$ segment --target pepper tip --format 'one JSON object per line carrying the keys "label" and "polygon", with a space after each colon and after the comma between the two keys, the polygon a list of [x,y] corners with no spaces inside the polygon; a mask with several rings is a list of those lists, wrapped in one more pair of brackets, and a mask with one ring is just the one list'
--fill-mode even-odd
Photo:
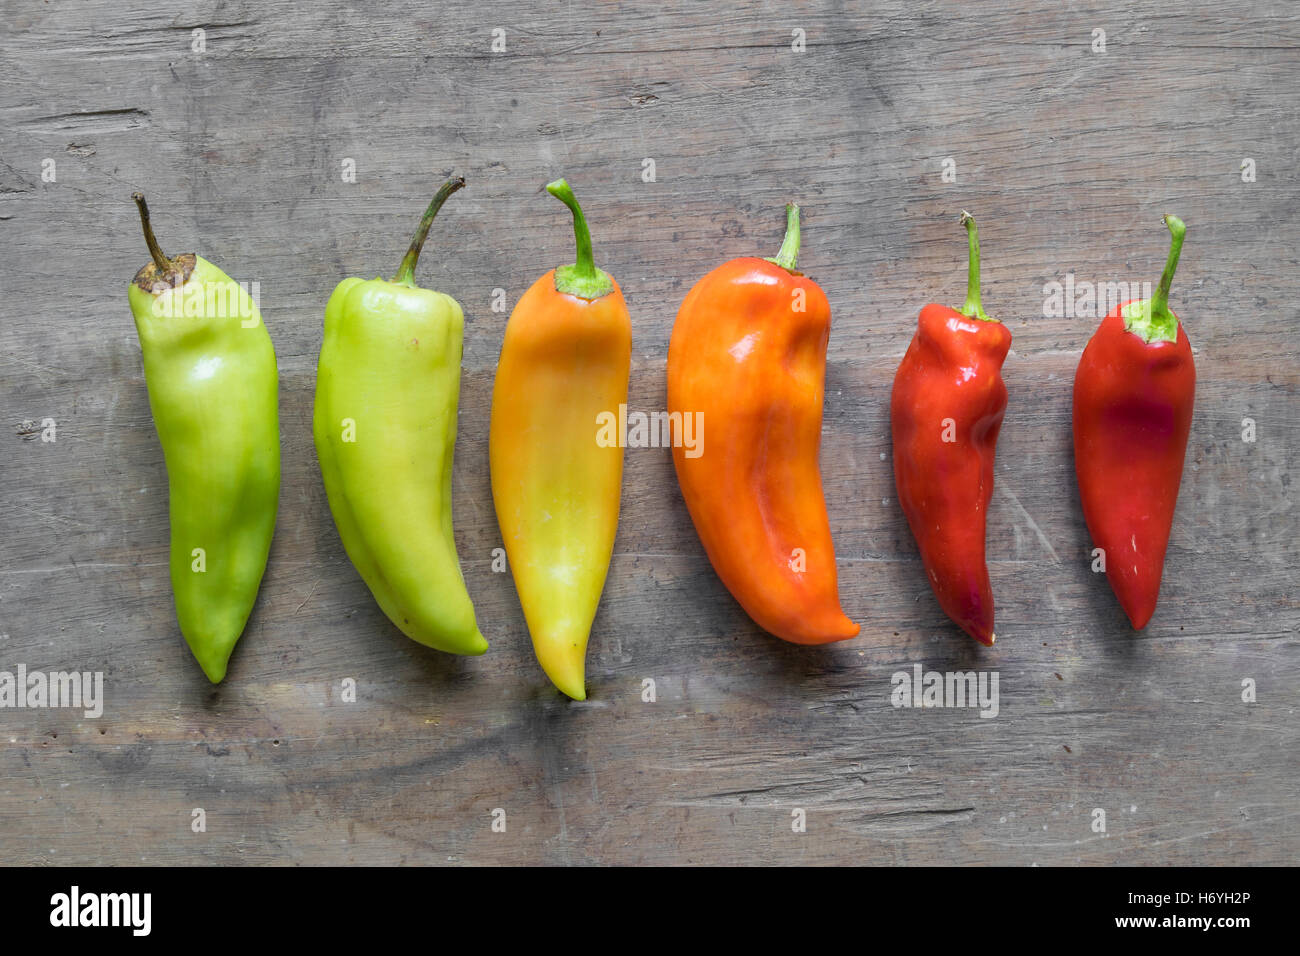
{"label": "pepper tip", "polygon": [[578,676],[576,680],[566,679],[557,680],[552,676],[552,682],[555,688],[572,700],[580,702],[587,700],[584,676]]}
{"label": "pepper tip", "polygon": [[538,657],[544,672],[555,688],[568,697],[576,701],[584,701],[586,697],[584,660],[581,656],[575,659],[558,659],[550,657],[544,660]]}
{"label": "pepper tip", "polygon": [[223,681],[227,673],[229,653],[223,658],[217,655],[209,659],[199,659],[200,667],[211,684],[218,685]]}

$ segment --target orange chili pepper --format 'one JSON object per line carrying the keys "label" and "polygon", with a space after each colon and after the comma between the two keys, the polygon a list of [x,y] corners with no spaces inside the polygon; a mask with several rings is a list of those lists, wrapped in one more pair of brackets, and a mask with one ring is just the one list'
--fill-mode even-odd
{"label": "orange chili pepper", "polygon": [[521,296],[508,321],[494,387],[489,441],[491,482],[495,508],[513,576],[538,660],[555,686],[576,701],[585,699],[585,651],[612,555],[620,506],[623,448],[619,442],[601,441],[601,418],[617,416],[627,401],[632,331],[626,303],[614,278],[595,267],[587,222],[568,184],[561,179],[545,187],[573,211],[578,262],[545,273]]}
{"label": "orange chili pepper", "polygon": [[719,577],[755,622],[776,636],[797,644],[821,644],[853,638],[860,628],[840,610],[835,556],[818,466],[830,308],[822,289],[795,268],[800,238],[797,205],[787,206],[788,229],[781,250],[773,260],[748,257],[728,261],[703,277],[689,292],[679,310],[670,343],[667,367],[669,420],[700,412],[705,428],[693,452],[675,441],[673,455],[680,487],[699,536]]}

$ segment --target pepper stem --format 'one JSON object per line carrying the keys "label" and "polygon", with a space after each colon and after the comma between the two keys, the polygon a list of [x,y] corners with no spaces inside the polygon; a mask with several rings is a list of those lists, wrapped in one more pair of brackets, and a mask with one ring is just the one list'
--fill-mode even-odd
{"label": "pepper stem", "polygon": [[966,315],[985,321],[996,321],[986,314],[982,305],[980,285],[980,250],[977,225],[974,218],[966,211],[962,209],[959,221],[965,228],[968,234],[969,257],[968,268],[968,290],[965,302],[959,311]]}
{"label": "pepper stem", "polygon": [[1156,291],[1150,300],[1135,300],[1123,306],[1122,315],[1126,330],[1138,335],[1148,344],[1155,342],[1176,342],[1178,333],[1178,319],[1167,304],[1173,279],[1179,260],[1186,230],[1184,222],[1176,216],[1167,215],[1162,218],[1171,235],[1170,251]]}
{"label": "pepper stem", "polygon": [[555,271],[555,287],[559,292],[590,300],[598,299],[610,293],[614,287],[612,279],[595,266],[589,226],[570,185],[562,178],[546,185],[546,190],[566,205],[572,213],[576,247],[576,263],[559,267]]}
{"label": "pepper stem", "polygon": [[1168,299],[1174,275],[1178,264],[1185,235],[1186,227],[1184,222],[1176,216],[1164,215],[1163,221],[1171,233],[1171,243],[1166,264],[1162,273],[1159,284],[1151,303],[1152,316],[1161,317],[1169,314]]}
{"label": "pepper stem", "polygon": [[408,249],[392,282],[409,287],[415,287],[414,271],[434,219],[443,204],[450,195],[466,185],[464,177],[456,177],[447,181],[439,188],[422,217]]}
{"label": "pepper stem", "polygon": [[801,240],[799,217],[799,206],[794,203],[788,203],[786,207],[787,217],[787,228],[781,247],[775,257],[769,257],[765,260],[772,262],[793,273],[796,272],[796,266]]}
{"label": "pepper stem", "polygon": [[153,261],[159,273],[164,276],[170,276],[177,271],[175,264],[164,254],[155,236],[151,223],[148,207],[143,193],[136,192],[131,195],[138,208],[146,243]]}

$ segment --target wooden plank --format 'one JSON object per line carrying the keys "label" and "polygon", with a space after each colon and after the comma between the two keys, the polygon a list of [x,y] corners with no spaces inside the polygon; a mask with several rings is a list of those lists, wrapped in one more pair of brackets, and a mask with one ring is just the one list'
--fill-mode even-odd
{"label": "wooden plank", "polygon": [[[78,5],[5,3],[0,75],[0,275],[6,290],[0,396],[9,443],[0,465],[9,505],[0,513],[0,668],[103,670],[108,700],[99,720],[66,710],[0,710],[0,863],[58,863],[1292,863],[1300,846],[1295,474],[1297,461],[1300,24],[1292,3],[1000,3],[754,4],[734,15],[703,4],[517,6],[497,0],[376,15],[280,1],[159,16],[153,4],[92,0]],[[540,273],[572,256],[564,210],[538,189],[560,174],[572,181],[593,223],[598,261],[623,284],[634,320],[633,408],[663,408],[665,353],[677,305],[695,279],[728,256],[774,253],[788,198],[805,205],[804,268],[825,287],[834,311],[822,463],[846,610],[864,625],[860,639],[820,650],[787,646],[756,631],[708,568],[663,449],[629,449],[620,538],[589,655],[590,702],[563,701],[536,667],[510,579],[489,570],[499,536],[490,503],[486,444],[491,385],[505,318],[489,309],[497,287],[513,302]],[[467,323],[455,510],[458,542],[490,654],[465,662],[419,648],[387,624],[344,555],[326,509],[309,430],[323,303],[339,278],[392,272],[429,194],[453,170],[470,180],[439,217],[419,277],[465,304]],[[284,479],[277,535],[262,595],[223,686],[210,688],[177,633],[167,580],[165,481],[124,290],[145,256],[129,193],[146,190],[165,246],[200,252],[238,279],[257,282],[281,368]],[[1069,444],[1070,381],[1096,319],[1045,316],[1047,282],[1155,281],[1165,254],[1164,211],[1190,224],[1172,303],[1187,323],[1199,371],[1196,415],[1159,611],[1145,633],[1133,635],[1104,581],[1090,572]],[[894,495],[887,415],[890,381],[925,301],[960,302],[965,277],[959,208],[980,218],[987,306],[1015,335],[988,542],[1001,639],[985,652],[947,623],[930,594]],[[1000,713],[890,706],[891,674],[923,669],[998,671]],[[59,423],[54,444],[32,431],[47,416]],[[207,833],[190,832],[194,807],[207,810]],[[793,809],[807,811],[807,833],[791,832]],[[1107,833],[1092,831],[1093,808],[1106,809]],[[507,833],[489,828],[496,807],[507,811]],[[1242,419],[1257,422],[1258,441],[1242,442]]]}

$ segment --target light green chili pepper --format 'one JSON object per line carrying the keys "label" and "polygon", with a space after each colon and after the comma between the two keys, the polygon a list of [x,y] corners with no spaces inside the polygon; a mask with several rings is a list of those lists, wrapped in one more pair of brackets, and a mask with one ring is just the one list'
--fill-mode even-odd
{"label": "light green chili pepper", "polygon": [[276,518],[280,479],[280,454],[277,399],[278,373],[272,342],[257,307],[244,288],[211,263],[192,253],[167,258],[155,240],[143,194],[134,194],[152,260],[136,273],[127,292],[141,347],[151,410],[164,454],[169,481],[170,573],[181,632],[210,681],[220,683],[255,601],[267,561]]}
{"label": "light green chili pepper", "polygon": [[461,178],[444,183],[427,209],[394,280],[346,278],[335,289],[326,306],[324,337],[319,359],[313,432],[330,507],[346,552],[386,615],[403,633],[421,644],[460,655],[481,655],[489,646],[478,629],[453,540],[451,491],[464,325],[462,307],[450,296],[415,285],[414,267],[437,210],[451,193],[465,185]]}

